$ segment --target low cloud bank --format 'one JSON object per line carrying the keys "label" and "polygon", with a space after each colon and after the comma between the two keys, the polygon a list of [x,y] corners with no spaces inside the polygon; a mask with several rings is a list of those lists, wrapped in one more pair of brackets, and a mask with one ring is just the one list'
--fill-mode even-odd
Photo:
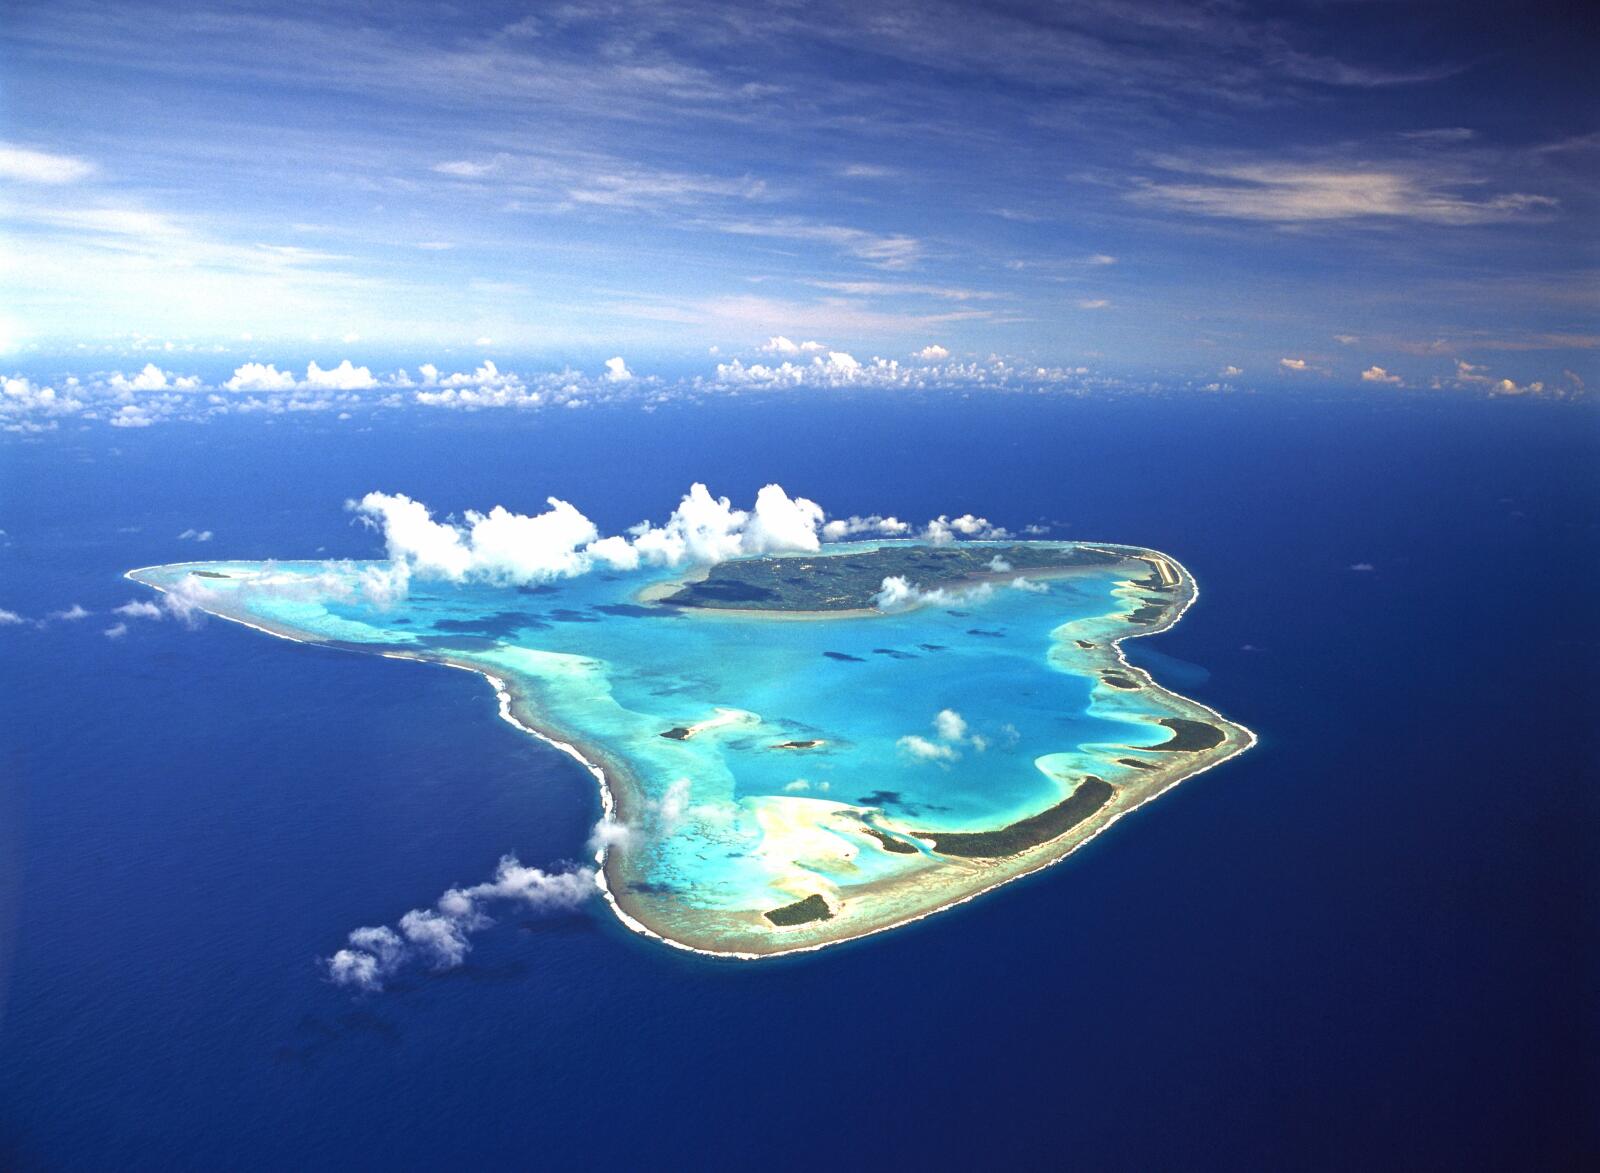
{"label": "low cloud bank", "polygon": [[921,606],[952,606],[976,604],[990,598],[994,590],[987,582],[965,590],[924,589],[902,576],[890,576],[883,579],[880,590],[874,595],[873,604],[876,609],[885,613],[893,613]]}
{"label": "low cloud bank", "polygon": [[644,565],[667,566],[716,562],[736,555],[819,550],[823,511],[818,504],[802,497],[791,498],[779,485],[769,484],[758,493],[752,510],[736,509],[727,497],[714,498],[704,484],[695,483],[663,526],[640,522],[624,535],[601,537],[595,524],[568,502],[552,497],[545,512],[523,516],[497,505],[487,513],[467,511],[462,524],[435,520],[427,506],[402,494],[369,493],[346,507],[383,533],[389,559],[421,577],[523,584],[579,575],[597,567],[628,571]]}
{"label": "low cloud bank", "polygon": [[465,888],[450,888],[429,908],[413,909],[400,918],[395,926],[365,926],[350,932],[345,946],[323,962],[330,982],[369,992],[382,991],[385,982],[411,965],[443,970],[461,965],[472,948],[469,936],[494,924],[485,908],[506,902],[523,911],[554,912],[574,910],[598,891],[595,870],[586,866],[550,872],[522,865],[514,855],[502,856],[492,880]]}
{"label": "low cloud bank", "polygon": [[[382,535],[396,576],[522,585],[576,576],[594,569],[630,570],[645,566],[708,564],[743,555],[817,552],[823,542],[861,536],[901,537],[913,534],[941,546],[960,539],[1004,539],[1009,531],[973,514],[937,517],[918,531],[894,516],[870,515],[825,520],[824,508],[806,497],[791,496],[777,483],[760,489],[750,510],[736,508],[728,497],[715,497],[703,483],[695,483],[663,525],[643,521],[619,535],[602,536],[597,526],[570,502],[550,496],[545,511],[525,516],[497,505],[486,513],[468,510],[460,521],[436,519],[429,506],[405,495],[373,491],[345,506]],[[403,594],[404,580],[394,585]]]}

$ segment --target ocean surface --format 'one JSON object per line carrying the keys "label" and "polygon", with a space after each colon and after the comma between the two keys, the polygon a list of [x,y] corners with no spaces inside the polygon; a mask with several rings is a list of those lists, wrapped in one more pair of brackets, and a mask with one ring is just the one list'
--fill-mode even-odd
{"label": "ocean surface", "polygon": [[[631,1167],[978,1166],[1122,1168],[1568,1168],[1596,1158],[1596,704],[1600,697],[1600,423],[1593,409],[1528,402],[1268,396],[1215,399],[780,399],[552,413],[252,419],[0,440],[0,607],[37,619],[79,604],[93,615],[0,629],[0,1168]],[[232,624],[135,621],[113,640],[109,609],[145,593],[123,571],[179,559],[370,558],[380,550],[342,504],[372,489],[406,493],[444,511],[569,499],[607,531],[666,514],[694,479],[744,504],[769,480],[840,513],[981,514],[1004,526],[1153,547],[1182,560],[1201,596],[1176,629],[1125,647],[1164,684],[1256,730],[1261,745],[1127,817],[1062,864],[914,926],[814,954],[752,963],[688,956],[628,932],[598,900],[563,915],[511,914],[481,933],[459,970],[410,971],[376,995],[333,986],[319,963],[357,926],[388,923],[454,885],[485,881],[506,852],[541,868],[581,857],[600,802],[586,771],[498,719],[495,695],[477,675],[276,640]]]}

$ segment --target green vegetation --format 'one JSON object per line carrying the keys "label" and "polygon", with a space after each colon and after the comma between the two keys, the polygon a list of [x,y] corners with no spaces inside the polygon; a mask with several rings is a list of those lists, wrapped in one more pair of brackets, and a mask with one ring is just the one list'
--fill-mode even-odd
{"label": "green vegetation", "polygon": [[1160,745],[1137,747],[1147,752],[1197,752],[1211,749],[1221,744],[1225,735],[1223,730],[1210,723],[1180,718],[1164,718],[1158,723],[1174,731],[1175,735],[1171,740]]}
{"label": "green vegetation", "polygon": [[834,913],[822,896],[814,894],[800,901],[766,912],[764,916],[776,926],[785,927],[816,921],[830,919]]}
{"label": "green vegetation", "polygon": [[1055,839],[1091,816],[1109,801],[1115,792],[1115,788],[1096,776],[1086,776],[1067,799],[1035,815],[994,831],[971,833],[916,832],[917,837],[934,840],[934,851],[944,855],[993,858],[1017,854]]}
{"label": "green vegetation", "polygon": [[897,839],[875,828],[863,826],[862,831],[873,838],[885,851],[896,854],[917,854],[918,850],[915,846],[903,840]]}
{"label": "green vegetation", "polygon": [[1020,544],[1008,545],[890,546],[856,552],[808,557],[764,557],[730,560],[712,567],[704,580],[687,584],[661,602],[675,607],[785,611],[820,611],[870,609],[886,577],[899,576],[927,590],[959,587],[997,573],[992,564],[997,557],[1016,572],[1113,565],[1125,560],[1125,556],[1088,547]]}

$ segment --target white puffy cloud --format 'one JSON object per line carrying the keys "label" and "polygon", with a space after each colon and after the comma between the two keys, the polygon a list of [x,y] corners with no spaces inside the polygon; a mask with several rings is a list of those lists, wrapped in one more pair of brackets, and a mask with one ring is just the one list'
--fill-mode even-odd
{"label": "white puffy cloud", "polygon": [[583,867],[552,871],[522,865],[513,855],[502,856],[492,880],[465,888],[450,888],[430,908],[409,910],[398,921],[398,931],[384,926],[366,926],[350,932],[345,946],[325,961],[326,974],[333,983],[376,993],[384,982],[410,964],[422,964],[438,970],[461,965],[471,948],[469,935],[493,924],[485,908],[498,903],[510,903],[524,910],[546,912],[575,909],[598,890],[594,868]]}
{"label": "white puffy cloud", "polygon": [[1306,360],[1299,358],[1284,357],[1279,360],[1279,366],[1288,371],[1303,372],[1309,369],[1309,365]]}
{"label": "white puffy cloud", "polygon": [[989,520],[969,513],[953,518],[943,515],[930,521],[924,528],[922,536],[926,540],[939,545],[948,544],[959,537],[982,540],[1000,540],[1011,536],[1009,531],[988,521]]}
{"label": "white puffy cloud", "polygon": [[870,534],[888,537],[905,536],[911,529],[909,524],[894,517],[873,514],[868,516],[853,515],[847,518],[830,520],[822,526],[822,536],[825,541],[833,542],[861,534]]}
{"label": "white puffy cloud", "polygon": [[68,608],[50,613],[47,620],[72,622],[81,621],[94,613],[86,609],[81,604],[75,603]]}
{"label": "white puffy cloud", "polygon": [[928,362],[942,361],[949,358],[951,352],[940,344],[930,344],[916,352],[916,357]]}
{"label": "white puffy cloud", "polygon": [[1049,593],[1050,587],[1046,582],[1030,579],[1024,576],[1020,576],[1009,581],[1008,586],[1012,589],[1033,593]]}
{"label": "white puffy cloud", "polygon": [[232,377],[222,384],[223,388],[230,391],[285,391],[294,389],[297,381],[290,371],[279,371],[274,365],[249,362],[237,367]]}
{"label": "white puffy cloud", "polygon": [[1404,384],[1400,376],[1391,374],[1382,367],[1374,365],[1361,372],[1361,381],[1366,382],[1400,386]]}
{"label": "white puffy cloud", "polygon": [[308,364],[304,387],[316,390],[361,390],[376,387],[377,381],[367,366],[356,367],[346,358],[335,368],[323,369],[314,360]]}
{"label": "white puffy cloud", "polygon": [[742,554],[819,550],[823,509],[806,498],[792,498],[777,484],[762,488],[751,511],[736,509],[727,497],[714,498],[704,484],[694,484],[664,525],[639,524],[625,536],[601,537],[593,523],[571,504],[551,497],[548,511],[528,517],[497,506],[486,514],[468,511],[462,524],[436,521],[426,506],[404,495],[373,492],[346,507],[383,532],[389,559],[424,577],[522,583],[579,575],[599,564],[614,569],[634,569],[642,563],[671,566],[719,561]]}
{"label": "white puffy cloud", "polygon": [[208,542],[214,539],[214,531],[206,530],[198,530],[194,528],[188,528],[177,535],[177,540],[193,540],[197,542]]}
{"label": "white puffy cloud", "polygon": [[128,404],[120,407],[106,418],[110,426],[122,428],[141,428],[151,426],[156,421],[149,409],[141,405]]}
{"label": "white puffy cloud", "polygon": [[2,608],[0,608],[0,626],[11,626],[24,624],[28,621],[17,612]]}
{"label": "white puffy cloud", "polygon": [[0,418],[36,415],[51,417],[75,414],[85,409],[86,403],[76,380],[68,380],[62,390],[37,384],[24,377],[8,377],[0,381]]}
{"label": "white puffy cloud", "polygon": [[817,551],[820,547],[818,531],[823,522],[823,509],[807,498],[790,498],[780,485],[768,484],[758,491],[754,508],[746,522],[742,536],[743,550],[748,553],[762,553],[792,551]]}
{"label": "white puffy cloud", "polygon": [[147,363],[143,369],[130,378],[116,371],[108,380],[108,386],[117,392],[192,391],[202,384],[199,376],[179,376],[163,370],[154,363]]}
{"label": "white puffy cloud", "polygon": [[635,526],[633,546],[645,562],[667,565],[714,562],[738,555],[792,551],[816,551],[820,546],[818,531],[824,515],[819,505],[805,498],[790,498],[781,487],[772,483],[759,491],[753,513],[735,509],[727,497],[714,498],[703,483],[695,483],[664,526]]}
{"label": "white puffy cloud", "polygon": [[826,351],[826,344],[815,341],[795,342],[781,335],[772,337],[759,348],[761,352],[770,354],[793,355]]}
{"label": "white puffy cloud", "polygon": [[943,741],[960,742],[967,734],[967,722],[958,712],[947,708],[936,714],[934,724],[938,737]]}
{"label": "white puffy cloud", "polygon": [[621,356],[615,356],[605,361],[606,373],[605,378],[610,382],[616,383],[628,381],[634,377]]}
{"label": "white puffy cloud", "polygon": [[1229,365],[1224,367],[1221,373],[1223,377],[1231,378],[1236,377],[1244,373],[1243,369],[1235,365]]}
{"label": "white puffy cloud", "polygon": [[590,566],[579,550],[600,536],[593,523],[571,504],[551,497],[548,511],[530,516],[517,514],[496,505],[487,515],[469,511],[465,516],[470,529],[467,541],[477,573],[496,581],[527,582],[581,574]]}
{"label": "white puffy cloud", "polygon": [[115,614],[128,618],[136,618],[160,620],[164,617],[165,613],[157,603],[141,600],[132,600],[113,609]]}
{"label": "white puffy cloud", "polygon": [[632,829],[608,813],[594,825],[588,841],[589,850],[596,853],[609,850],[626,850],[633,838]]}
{"label": "white puffy cloud", "polygon": [[161,595],[161,606],[187,627],[196,628],[203,622],[205,611],[216,603],[216,592],[204,584],[202,580],[190,576],[176,582]]}
{"label": "white puffy cloud", "polygon": [[926,591],[903,576],[884,577],[879,591],[874,595],[873,606],[883,613],[893,613],[927,605],[950,606],[980,603],[992,595],[993,589],[987,582],[964,590],[948,591],[941,588]]}
{"label": "white puffy cloud", "polygon": [[106,638],[114,640],[124,637],[128,631],[128,625],[124,622],[118,622],[109,627],[105,628],[102,633]]}
{"label": "white puffy cloud", "polygon": [[959,751],[953,746],[932,741],[919,735],[907,735],[898,739],[896,744],[902,751],[919,760],[947,763],[957,760],[960,756]]}
{"label": "white puffy cloud", "polygon": [[427,506],[404,495],[369,492],[358,502],[349,502],[347,507],[383,530],[389,559],[408,563],[417,572],[427,576],[459,580],[465,578],[472,565],[472,556],[458,527],[434,521]]}

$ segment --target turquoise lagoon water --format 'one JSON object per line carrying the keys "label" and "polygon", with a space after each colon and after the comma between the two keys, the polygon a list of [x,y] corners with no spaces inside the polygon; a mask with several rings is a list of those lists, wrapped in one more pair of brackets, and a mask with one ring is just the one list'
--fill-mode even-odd
{"label": "turquoise lagoon water", "polygon": [[[293,637],[366,651],[441,660],[483,671],[506,683],[518,718],[603,766],[629,836],[611,884],[651,927],[672,938],[706,942],[705,917],[755,916],[820,892],[835,907],[841,893],[905,875],[952,869],[912,838],[913,850],[883,851],[860,831],[864,821],[896,832],[989,830],[1028,817],[1062,801],[1085,775],[1147,781],[1114,759],[1170,736],[1155,720],[1185,712],[1159,687],[1126,693],[1101,683],[1109,637],[1133,634],[1124,615],[1150,598],[1133,583],[1150,564],[1131,561],[1031,581],[1032,591],[1001,584],[899,613],[806,618],[641,605],[641,590],[682,576],[681,569],[589,574],[529,587],[413,580],[408,597],[383,607],[344,587],[372,563],[213,563],[152,568],[136,575],[152,586],[199,591],[203,608]],[[925,888],[899,910],[906,915],[927,911],[940,901]],[[961,717],[961,733],[935,725],[944,710]],[[972,863],[953,869],[970,895]],[[1079,651],[1071,636],[1098,643],[1098,653]],[[662,737],[663,732],[698,726],[692,738]],[[821,743],[810,749],[778,748],[790,741]],[[226,578],[194,577],[197,568]]]}

